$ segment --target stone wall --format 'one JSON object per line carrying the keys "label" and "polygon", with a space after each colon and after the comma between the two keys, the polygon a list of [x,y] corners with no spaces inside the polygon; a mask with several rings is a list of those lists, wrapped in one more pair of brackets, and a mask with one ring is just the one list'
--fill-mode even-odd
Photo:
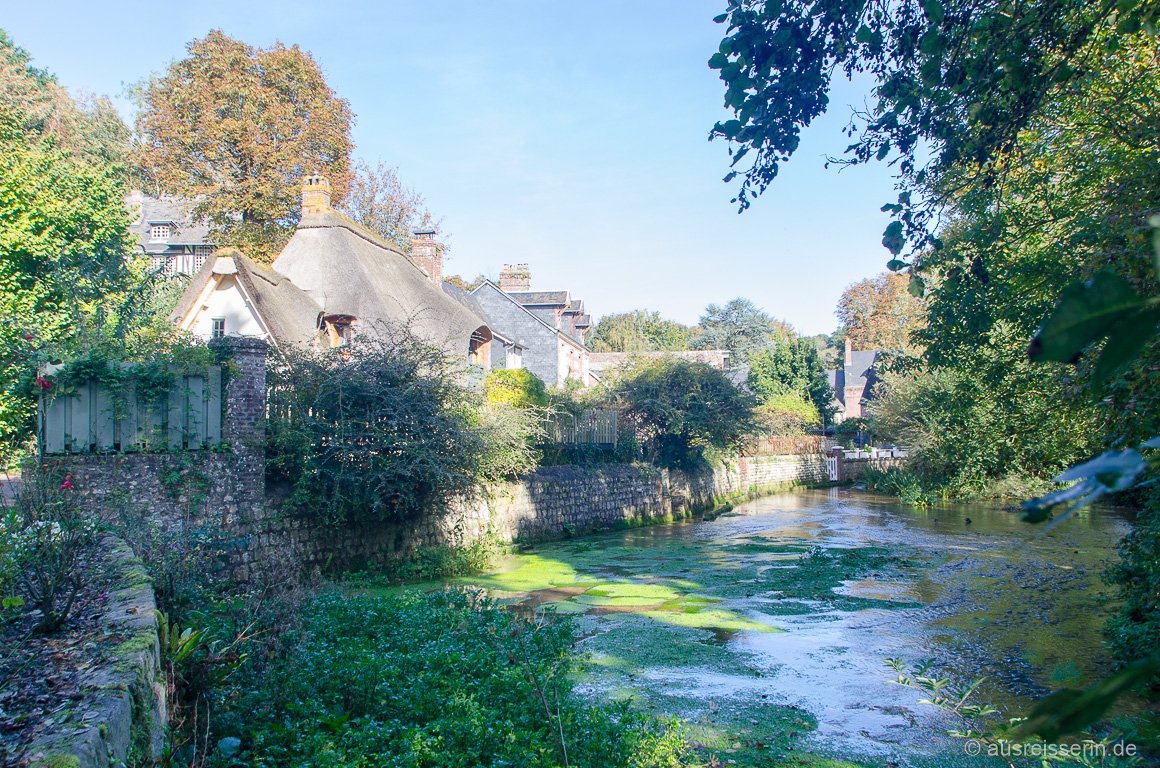
{"label": "stone wall", "polygon": [[63,456],[85,509],[104,518],[116,518],[125,512],[145,513],[164,526],[193,522],[229,532],[235,539],[233,553],[237,565],[244,565],[252,558],[251,533],[266,526],[268,517],[265,499],[265,437],[264,433],[266,341],[256,339],[228,337],[212,343],[229,362],[224,395],[222,449],[163,453],[124,453]]}
{"label": "stone wall", "polygon": [[264,473],[265,343],[254,339],[225,339],[223,352],[232,360],[224,397],[223,450],[151,454],[77,455],[67,459],[83,503],[95,513],[113,517],[127,510],[147,514],[163,526],[196,523],[222,532],[230,549],[229,575],[246,581],[258,560],[289,559],[306,567],[336,568],[389,558],[422,546],[467,544],[490,530],[503,541],[530,540],[684,514],[779,487],[827,481],[823,456],[748,456],[693,474],[632,465],[544,467],[518,482],[495,485],[445,512],[402,523],[368,523],[347,526],[321,525],[310,516],[283,509],[265,496]]}
{"label": "stone wall", "polygon": [[96,658],[80,690],[81,699],[70,703],[72,715],[38,738],[29,748],[29,764],[34,768],[105,768],[128,765],[131,757],[139,764],[151,763],[161,757],[167,720],[166,688],[161,678],[156,605],[151,585],[141,563],[124,542],[113,537],[106,537],[99,543],[107,567],[114,575],[114,587],[110,591],[101,621],[104,628],[112,635],[126,638],[109,658]]}
{"label": "stone wall", "polygon": [[634,465],[561,466],[541,468],[520,481],[495,485],[444,513],[405,523],[319,527],[309,520],[289,515],[274,515],[266,531],[258,533],[258,547],[286,539],[304,564],[323,567],[360,566],[369,561],[381,561],[421,546],[463,546],[492,531],[503,542],[528,541],[680,517],[752,496],[800,485],[826,483],[824,457],[818,456],[776,456],[743,458],[694,474]]}

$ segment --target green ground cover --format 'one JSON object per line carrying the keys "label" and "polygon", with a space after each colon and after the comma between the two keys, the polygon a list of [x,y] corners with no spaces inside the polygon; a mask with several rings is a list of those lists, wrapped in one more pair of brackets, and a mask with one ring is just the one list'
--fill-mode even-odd
{"label": "green ground cover", "polygon": [[216,733],[222,738],[211,762],[216,766],[377,767],[558,766],[566,762],[573,766],[686,766],[688,755],[681,726],[625,706],[594,706],[571,694],[573,626],[567,619],[527,620],[500,608],[477,593],[467,590],[378,597],[336,594],[317,598],[309,604],[301,639],[272,670],[249,665],[218,691]]}
{"label": "green ground cover", "polygon": [[[570,617],[579,637],[577,663],[570,675],[577,694],[591,704],[612,702],[633,712],[679,718],[684,724],[684,738],[695,751],[687,760],[706,765],[855,766],[810,753],[806,741],[818,724],[806,709],[765,699],[757,693],[708,701],[682,682],[690,677],[710,677],[738,689],[760,686],[765,669],[727,642],[741,635],[781,633],[776,617],[813,613],[913,607],[914,603],[848,595],[844,589],[846,582],[876,578],[886,582],[906,580],[920,565],[881,548],[820,549],[803,542],[756,535],[707,543],[686,539],[687,523],[542,545],[503,561],[495,572],[450,579],[455,586],[484,588],[495,601],[518,611]],[[386,594],[431,589],[430,582],[399,588],[360,583],[356,591]]]}

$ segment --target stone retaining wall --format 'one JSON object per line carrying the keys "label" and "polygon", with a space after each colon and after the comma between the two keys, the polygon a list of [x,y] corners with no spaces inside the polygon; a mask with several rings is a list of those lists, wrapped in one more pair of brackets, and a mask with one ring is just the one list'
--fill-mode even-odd
{"label": "stone retaining wall", "polygon": [[894,467],[903,468],[907,465],[908,459],[903,457],[881,457],[879,458],[843,459],[841,465],[841,482],[852,482],[857,480],[870,468],[882,471]]}
{"label": "stone retaining wall", "polygon": [[81,688],[82,699],[74,703],[72,716],[32,744],[29,751],[31,768],[105,768],[128,765],[131,754],[141,763],[156,760],[161,756],[167,722],[166,689],[160,674],[160,653],[157,631],[158,623],[154,593],[143,566],[124,542],[113,537],[107,537],[100,542],[106,565],[115,575],[117,587],[110,591],[102,621],[110,633],[126,638],[109,658],[101,660],[89,673]]}
{"label": "stone retaining wall", "polygon": [[520,481],[495,485],[483,490],[476,499],[459,504],[447,512],[404,523],[318,526],[308,519],[291,515],[274,515],[262,529],[253,531],[258,550],[285,542],[304,565],[324,567],[358,567],[369,561],[381,561],[423,546],[465,546],[491,531],[503,542],[528,541],[680,517],[750,496],[798,485],[826,482],[824,459],[820,456],[747,457],[694,474],[635,465],[562,466],[541,468]]}
{"label": "stone retaining wall", "polygon": [[823,456],[746,456],[694,474],[630,465],[542,468],[520,481],[488,488],[448,512],[401,524],[319,525],[310,517],[282,510],[265,495],[264,411],[266,342],[252,339],[225,339],[220,341],[223,356],[231,360],[224,398],[223,450],[144,454],[77,455],[64,457],[84,505],[94,514],[115,518],[126,511],[151,517],[163,526],[196,523],[224,533],[230,552],[229,574],[242,581],[250,577],[256,561],[275,557],[309,567],[342,567],[402,554],[419,546],[467,544],[491,529],[503,541],[528,540],[682,514],[749,494],[796,484],[826,482]]}

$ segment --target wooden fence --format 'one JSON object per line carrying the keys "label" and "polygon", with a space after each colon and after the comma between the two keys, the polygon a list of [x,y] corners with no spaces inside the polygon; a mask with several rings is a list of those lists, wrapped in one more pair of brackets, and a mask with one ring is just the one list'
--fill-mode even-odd
{"label": "wooden fence", "polygon": [[822,454],[826,453],[825,439],[821,436],[786,437],[778,436],[765,436],[751,440],[741,453],[746,456]]}
{"label": "wooden fence", "polygon": [[169,388],[155,397],[138,396],[137,381],[127,377],[116,390],[108,388],[95,379],[79,385],[71,392],[41,397],[39,410],[41,448],[48,454],[98,452],[165,451],[194,450],[221,444],[222,430],[222,370],[220,366],[187,367],[171,365],[168,370],[173,379]]}
{"label": "wooden fence", "polygon": [[593,445],[606,448],[615,449],[618,443],[618,414],[616,410],[588,409],[577,416],[567,413],[554,414],[546,423],[546,444],[559,446],[580,445]]}

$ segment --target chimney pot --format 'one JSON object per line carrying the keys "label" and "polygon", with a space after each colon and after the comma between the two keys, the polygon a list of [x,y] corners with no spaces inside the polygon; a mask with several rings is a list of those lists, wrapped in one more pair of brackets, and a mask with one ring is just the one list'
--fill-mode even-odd
{"label": "chimney pot", "polygon": [[312,174],[304,177],[302,183],[302,215],[309,213],[321,213],[330,210],[331,191],[330,184],[327,178],[319,174]]}
{"label": "chimney pot", "polygon": [[530,291],[530,271],[528,263],[521,263],[515,265],[505,264],[500,274],[499,288],[505,292],[516,291]]}
{"label": "chimney pot", "polygon": [[435,230],[428,230],[413,230],[413,235],[411,243],[411,257],[413,261],[426,271],[429,277],[437,287],[441,287],[443,282],[443,246],[435,241]]}
{"label": "chimney pot", "polygon": [[846,366],[852,365],[852,344],[850,338],[846,336],[845,343],[845,358],[844,362]]}

